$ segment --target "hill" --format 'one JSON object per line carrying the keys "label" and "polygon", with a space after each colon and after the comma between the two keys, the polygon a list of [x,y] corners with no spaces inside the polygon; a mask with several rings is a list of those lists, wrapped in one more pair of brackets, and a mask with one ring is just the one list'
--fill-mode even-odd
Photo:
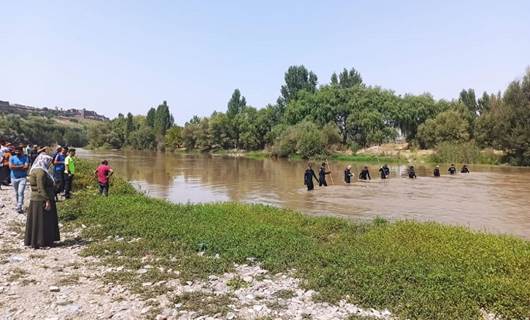
{"label": "hill", "polygon": [[12,114],[16,114],[24,116],[29,115],[38,115],[48,117],[48,118],[53,117],[71,119],[87,120],[106,121],[110,119],[93,111],[87,110],[85,108],[81,109],[72,108],[70,109],[65,109],[57,107],[53,109],[47,108],[40,108],[18,104],[13,104],[7,101],[0,100],[0,113]]}

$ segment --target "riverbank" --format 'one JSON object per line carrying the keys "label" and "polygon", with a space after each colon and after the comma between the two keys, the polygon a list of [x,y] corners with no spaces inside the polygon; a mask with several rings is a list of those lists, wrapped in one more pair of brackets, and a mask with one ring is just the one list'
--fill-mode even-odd
{"label": "riverbank", "polygon": [[[385,144],[361,149],[354,152],[350,150],[344,151],[335,151],[328,155],[316,156],[312,157],[311,160],[319,161],[328,160],[383,164],[388,163],[434,164],[449,163],[483,164],[492,165],[507,165],[502,162],[504,153],[498,150],[488,149],[481,150],[474,144],[466,144],[462,145],[450,144],[444,144],[438,149],[423,149],[410,148],[408,143],[390,144]],[[258,160],[276,157],[270,150],[247,151],[243,150],[226,150],[221,149],[207,152],[213,156],[217,156],[256,159]],[[174,152],[186,154],[197,154],[202,152],[195,150],[190,150],[180,149]],[[288,157],[289,160],[304,160],[301,156],[294,154]]]}
{"label": "riverbank", "polygon": [[[129,319],[139,318],[149,313],[146,302],[137,294],[132,293],[124,285],[104,283],[101,278],[111,270],[101,263],[97,258],[88,256],[83,257],[79,254],[86,246],[86,241],[81,238],[80,230],[67,229],[61,224],[61,242],[54,248],[35,250],[23,246],[25,216],[15,212],[14,192],[11,187],[3,186],[0,192],[0,204],[4,205],[0,210],[0,319],[10,320],[27,319],[45,319],[49,320],[76,319]],[[29,196],[29,190],[25,193]]]}
{"label": "riverbank", "polygon": [[[404,221],[392,223],[377,219],[370,223],[352,223],[336,218],[314,218],[290,211],[266,206],[231,203],[200,205],[176,205],[165,201],[152,199],[137,193],[125,182],[118,179],[111,190],[112,197],[98,198],[93,187],[80,192],[61,208],[62,220],[68,220],[71,227],[86,225],[82,235],[91,241],[82,253],[95,257],[116,271],[104,275],[107,282],[121,284],[152,301],[154,310],[163,314],[171,311],[173,306],[198,314],[252,318],[264,317],[301,318],[304,313],[320,320],[333,309],[335,318],[346,318],[374,308],[380,311],[362,316],[441,319],[449,318],[475,319],[490,313],[512,319],[523,319],[530,314],[530,243],[513,237],[484,234],[439,224]],[[89,178],[78,180],[82,187],[91,183]]]}

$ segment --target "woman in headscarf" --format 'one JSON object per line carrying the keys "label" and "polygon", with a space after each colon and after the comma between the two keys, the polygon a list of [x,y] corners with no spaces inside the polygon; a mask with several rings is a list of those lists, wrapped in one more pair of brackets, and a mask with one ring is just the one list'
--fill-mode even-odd
{"label": "woman in headscarf", "polygon": [[57,211],[54,196],[54,182],[53,177],[49,171],[49,168],[52,162],[52,157],[42,152],[36,159],[30,171],[29,177],[29,181],[31,188],[31,193],[30,202],[26,224],[25,239],[25,245],[37,249],[41,247],[52,247],[55,241],[60,241]]}

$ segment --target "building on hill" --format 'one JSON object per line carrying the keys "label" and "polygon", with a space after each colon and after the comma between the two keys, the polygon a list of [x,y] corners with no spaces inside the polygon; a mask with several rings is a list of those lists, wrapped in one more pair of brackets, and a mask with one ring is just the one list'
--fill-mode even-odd
{"label": "building on hill", "polygon": [[9,114],[17,114],[22,115],[35,114],[45,116],[56,116],[68,118],[90,119],[92,120],[105,121],[109,120],[106,116],[100,115],[94,111],[86,110],[85,108],[81,109],[77,109],[73,108],[65,110],[61,108],[55,107],[55,109],[43,108],[37,108],[29,106],[18,104],[12,104],[7,101],[0,100],[0,113]]}

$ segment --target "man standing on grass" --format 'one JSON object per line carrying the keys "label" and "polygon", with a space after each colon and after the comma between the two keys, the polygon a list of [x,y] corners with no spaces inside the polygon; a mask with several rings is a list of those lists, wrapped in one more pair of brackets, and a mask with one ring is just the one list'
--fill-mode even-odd
{"label": "man standing on grass", "polygon": [[54,169],[53,174],[55,182],[55,197],[58,201],[58,194],[59,194],[65,191],[65,173],[66,169],[65,162],[69,148],[65,147],[60,150],[59,149],[56,155],[53,159]]}
{"label": "man standing on grass", "polygon": [[64,175],[65,181],[65,198],[68,199],[71,197],[71,193],[74,176],[76,171],[75,164],[75,148],[74,150],[73,148],[69,150],[68,155],[65,159],[65,177]]}
{"label": "man standing on grass", "polygon": [[108,165],[108,161],[107,160],[103,160],[99,166],[97,168],[95,172],[96,178],[97,176],[99,186],[100,194],[104,196],[108,196],[110,182],[109,180],[113,173],[113,172],[112,168]]}
{"label": "man standing on grass", "polygon": [[10,157],[9,162],[9,166],[11,170],[11,180],[15,191],[16,197],[16,212],[21,214],[23,213],[24,195],[26,187],[27,176],[27,172],[29,168],[30,161],[28,156],[24,154],[24,149],[21,145],[15,148],[15,154]]}

